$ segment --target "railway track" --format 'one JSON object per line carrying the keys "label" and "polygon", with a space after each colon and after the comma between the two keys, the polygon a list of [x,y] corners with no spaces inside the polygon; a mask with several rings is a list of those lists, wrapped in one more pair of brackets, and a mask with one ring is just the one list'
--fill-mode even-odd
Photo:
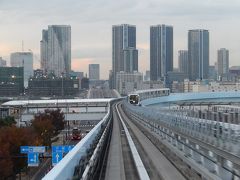
{"label": "railway track", "polygon": [[[190,172],[186,174],[182,171],[184,164],[178,163],[176,164],[181,167],[176,167],[175,162],[179,160],[171,154],[168,155],[174,157],[166,157],[166,154],[162,153],[162,147],[158,147],[158,143],[152,141],[155,140],[148,134],[146,132],[142,132],[144,128],[129,119],[122,108],[122,104],[120,102],[114,106],[113,111],[113,136],[111,141],[108,159],[108,163],[107,168],[105,179],[107,180],[112,179],[127,179],[141,179],[139,176],[139,168],[134,160],[133,154],[129,145],[130,144],[126,134],[127,134],[126,129],[127,129],[134,145],[139,155],[140,160],[142,161],[142,165],[147,174],[149,179],[156,180],[169,180],[176,179],[180,180],[189,179],[201,179],[197,173],[191,172],[191,169],[187,168]],[[119,144],[117,145],[118,151],[116,147],[116,139],[118,139]],[[118,171],[114,170],[114,168],[118,168]],[[115,152],[113,150],[115,145]],[[126,128],[124,130],[124,125]]]}
{"label": "railway track", "polygon": [[112,139],[111,139],[107,166],[105,178],[107,180],[115,179],[116,180],[132,180],[139,179],[138,173],[135,165],[134,160],[131,154],[131,150],[128,142],[124,128],[118,115],[118,113],[115,107],[113,109],[113,130]]}

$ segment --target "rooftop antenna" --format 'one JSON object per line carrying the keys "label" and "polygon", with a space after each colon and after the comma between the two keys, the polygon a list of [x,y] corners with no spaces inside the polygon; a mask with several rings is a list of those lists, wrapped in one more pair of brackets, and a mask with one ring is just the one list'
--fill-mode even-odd
{"label": "rooftop antenna", "polygon": [[24,41],[22,39],[22,52],[24,52]]}

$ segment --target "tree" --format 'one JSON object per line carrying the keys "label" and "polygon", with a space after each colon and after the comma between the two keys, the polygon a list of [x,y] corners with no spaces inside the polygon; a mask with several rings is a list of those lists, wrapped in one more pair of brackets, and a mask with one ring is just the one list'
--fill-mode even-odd
{"label": "tree", "polygon": [[64,129],[64,113],[60,111],[62,110],[59,109],[55,110],[51,110],[47,109],[46,111],[45,109],[45,113],[50,117],[48,118],[52,120],[51,121],[55,129],[56,134],[57,133],[61,130]]}
{"label": "tree", "polygon": [[9,116],[6,117],[2,119],[0,119],[0,127],[9,126],[15,125],[16,123],[15,119],[13,118],[15,117]]}
{"label": "tree", "polygon": [[20,172],[26,165],[27,159],[23,157],[24,155],[20,153],[20,146],[27,145],[38,145],[42,143],[34,132],[32,128],[28,127],[29,128],[18,128],[14,126],[10,126],[12,127],[7,127],[1,128],[0,133],[0,177],[6,178],[10,176],[14,177],[14,175]]}
{"label": "tree", "polygon": [[37,116],[35,116],[35,118],[32,122],[32,126],[35,131],[42,140],[43,144],[43,145],[47,146],[51,146],[51,138],[53,137],[54,133],[54,126],[53,126],[51,121],[48,117],[41,114]]}
{"label": "tree", "polygon": [[9,150],[9,143],[4,143],[1,138],[0,141],[0,176],[4,178],[11,176],[13,171],[13,162],[12,162]]}
{"label": "tree", "polygon": [[43,112],[45,113],[39,113],[36,115],[35,116],[33,121],[31,122],[34,122],[36,120],[49,120],[53,126],[54,133],[53,131],[54,135],[55,134],[59,133],[60,130],[64,129],[64,116],[63,111],[62,113],[60,109],[54,110],[47,109]]}

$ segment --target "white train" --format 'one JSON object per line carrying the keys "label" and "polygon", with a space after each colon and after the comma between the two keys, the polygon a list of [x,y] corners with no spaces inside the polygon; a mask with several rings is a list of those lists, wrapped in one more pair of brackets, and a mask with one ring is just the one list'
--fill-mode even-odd
{"label": "white train", "polygon": [[170,89],[168,88],[164,88],[160,89],[155,89],[143,90],[135,91],[134,93],[128,94],[128,101],[130,104],[139,105],[140,105],[140,101],[151,98],[154,98],[164,96],[168,96],[170,93]]}

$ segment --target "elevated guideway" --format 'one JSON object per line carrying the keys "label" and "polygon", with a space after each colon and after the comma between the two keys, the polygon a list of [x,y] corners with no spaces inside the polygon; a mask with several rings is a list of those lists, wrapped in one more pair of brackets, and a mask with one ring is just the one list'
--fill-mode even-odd
{"label": "elevated guideway", "polygon": [[[170,96],[148,99],[141,102],[144,107],[130,106],[129,104],[125,103],[126,110],[130,116],[138,122],[149,128],[152,131],[163,139],[162,141],[184,161],[194,168],[202,177],[213,179],[219,178],[224,179],[240,178],[240,125],[228,123],[226,123],[194,117],[189,117],[181,108],[173,110],[172,111],[170,105],[174,106],[178,103],[197,101],[213,102],[230,101],[236,103],[240,103],[240,94],[235,92],[223,92],[219,93],[197,93],[175,94],[171,94]],[[157,106],[161,107],[159,109],[153,108]]]}
{"label": "elevated guideway", "polygon": [[55,179],[55,180],[62,179],[88,179],[96,177],[101,176],[101,172],[100,165],[104,160],[104,155],[105,149],[108,145],[108,140],[110,136],[112,124],[111,122],[112,116],[111,106],[109,101],[109,109],[105,117],[85,136],[66,156],[42,179],[46,180],[50,180]]}
{"label": "elevated guideway", "polygon": [[109,103],[113,98],[107,98],[103,99],[99,98],[100,99],[61,99],[39,100],[21,100],[9,101],[2,104],[1,107],[6,109],[10,109],[8,111],[10,115],[14,115],[17,122],[19,126],[28,124],[34,117],[34,115],[40,112],[44,112],[45,109],[60,109],[64,113],[66,121],[81,121],[85,120],[92,121],[100,121],[105,115],[108,111]]}
{"label": "elevated guideway", "polygon": [[[115,126],[115,132],[119,132],[112,137],[109,152],[107,168],[106,173],[105,180],[116,179],[144,179],[144,180],[148,178],[154,180],[164,179],[167,180],[177,179],[181,180],[186,179],[183,175],[161,152],[156,145],[151,142],[146,135],[142,133],[140,129],[134,124],[131,121],[124,111],[123,112],[122,103],[118,103],[115,107],[113,111],[113,126]],[[123,140],[126,135],[132,138],[126,145]],[[140,162],[135,161],[134,155],[138,154]],[[130,175],[136,174],[135,173],[139,174],[139,178],[134,178]],[[130,151],[132,155],[130,159],[125,156]],[[130,147],[132,143],[134,146],[134,152]],[[141,173],[145,173],[144,177],[140,176]],[[121,126],[126,126],[126,128],[122,128]],[[129,148],[128,152],[125,148]],[[134,161],[132,163],[131,158]],[[197,174],[195,177],[198,178]],[[114,142],[118,142],[117,144]]]}
{"label": "elevated guideway", "polygon": [[169,96],[165,96],[153,98],[149,98],[142,101],[142,105],[146,106],[150,106],[162,104],[165,104],[165,106],[168,104],[187,103],[196,102],[200,103],[201,102],[219,102],[219,104],[222,102],[228,103],[229,101],[232,102],[239,102],[240,95],[238,92],[234,91],[230,91],[228,92],[210,92],[190,93],[182,93],[170,94]]}
{"label": "elevated guideway", "polygon": [[[125,100],[111,100],[109,104],[108,113],[90,133],[56,166],[46,175],[45,179],[56,179],[60,177],[63,179],[70,179],[74,178],[81,179],[143,179],[140,172],[145,172],[143,177],[151,179],[196,179],[225,180],[240,179],[240,125],[215,121],[198,117],[191,117],[184,109],[171,107],[176,107],[178,103],[205,102],[220,102],[222,101],[238,103],[240,98],[240,94],[233,92],[223,92],[219,93],[201,93],[171,94],[166,96],[158,97],[150,93],[148,97],[141,102],[142,106],[135,106],[130,104]],[[153,107],[160,105],[159,110]]]}

